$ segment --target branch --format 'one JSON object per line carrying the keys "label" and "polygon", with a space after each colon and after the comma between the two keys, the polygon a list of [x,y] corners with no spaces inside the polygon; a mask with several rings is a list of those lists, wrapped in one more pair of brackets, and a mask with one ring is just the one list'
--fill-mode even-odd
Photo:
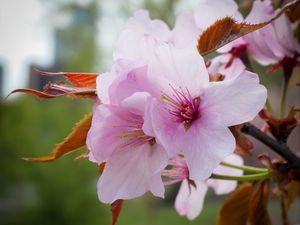
{"label": "branch", "polygon": [[281,144],[279,143],[274,139],[267,135],[259,129],[252,124],[250,123],[245,123],[242,129],[241,130],[242,132],[251,136],[257,139],[269,147],[274,151],[281,156],[294,167],[300,167],[300,158],[297,157],[290,149],[286,144]]}

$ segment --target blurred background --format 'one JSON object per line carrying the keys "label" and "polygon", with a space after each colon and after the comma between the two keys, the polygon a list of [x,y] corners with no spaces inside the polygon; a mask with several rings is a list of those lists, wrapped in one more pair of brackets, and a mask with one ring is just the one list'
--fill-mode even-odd
{"label": "blurred background", "polygon": [[[49,80],[33,71],[33,67],[46,71],[93,72],[103,72],[109,70],[112,60],[112,51],[118,35],[128,18],[138,9],[148,9],[152,18],[161,18],[173,27],[176,12],[192,6],[198,1],[174,0],[125,0],[121,1],[101,0],[28,0],[24,1],[12,0],[0,0],[0,99],[0,225],[21,225],[50,225],[81,224],[96,225],[110,224],[110,207],[97,201],[96,184],[99,176],[97,166],[85,159],[74,161],[73,159],[85,150],[69,155],[51,163],[31,163],[21,160],[22,157],[44,156],[70,132],[75,123],[91,110],[93,102],[89,100],[75,100],[62,98],[46,101],[40,101],[31,96],[15,95],[5,98],[13,89],[28,87],[41,90]],[[219,210],[226,196],[216,197],[211,191],[207,197],[202,214],[194,221],[190,222],[176,213],[172,205],[179,186],[168,187],[165,201],[149,195],[126,202],[118,225],[214,224]],[[281,70],[276,74],[266,74],[264,69],[255,64],[255,69],[261,76],[262,81],[272,92],[271,102],[278,109],[278,98],[281,86]],[[279,202],[272,200],[270,206],[272,217],[280,224]],[[289,106],[299,101],[299,90],[290,90],[289,95]],[[292,223],[299,222],[299,202],[294,205],[291,213]],[[290,142],[294,149],[299,149],[299,129],[292,134]],[[254,152],[267,149],[258,143]],[[300,82],[296,75],[292,83]],[[257,120],[259,126],[262,122]]]}

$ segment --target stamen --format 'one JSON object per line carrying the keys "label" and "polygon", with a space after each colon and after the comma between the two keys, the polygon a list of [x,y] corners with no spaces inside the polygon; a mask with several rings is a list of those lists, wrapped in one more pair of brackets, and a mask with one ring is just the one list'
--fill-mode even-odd
{"label": "stamen", "polygon": [[121,145],[120,147],[127,147],[129,146],[134,147],[138,146],[142,144],[148,143],[152,146],[155,142],[155,138],[147,135],[143,132],[142,128],[143,124],[143,120],[142,116],[134,114],[135,113],[127,113],[129,114],[125,114],[121,115],[122,119],[127,124],[119,125],[115,125],[112,127],[116,128],[120,128],[124,131],[118,135],[119,138],[124,140]]}
{"label": "stamen", "polygon": [[171,86],[172,89],[174,93],[172,96],[168,95],[163,92],[161,92],[161,98],[165,101],[167,110],[171,115],[175,117],[175,121],[183,123],[186,130],[189,129],[193,121],[194,121],[200,117],[199,107],[200,105],[200,101],[201,101],[200,97],[193,98],[190,93],[188,89],[187,88],[184,92],[180,86],[179,90]]}

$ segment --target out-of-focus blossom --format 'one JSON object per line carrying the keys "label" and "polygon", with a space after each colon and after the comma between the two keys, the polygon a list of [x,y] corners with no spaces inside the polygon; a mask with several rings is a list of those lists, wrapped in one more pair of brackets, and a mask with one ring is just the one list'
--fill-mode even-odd
{"label": "out-of-focus blossom", "polygon": [[125,28],[121,33],[117,41],[115,50],[114,51],[114,60],[120,59],[137,60],[143,59],[147,59],[153,50],[155,46],[157,46],[168,41],[170,36],[170,30],[166,23],[160,20],[152,20],[150,19],[148,11],[144,10],[138,10],[127,22]]}
{"label": "out-of-focus blossom", "polygon": [[[219,1],[217,0],[203,0],[198,3],[197,7],[191,10],[180,13],[177,17],[175,26],[172,32],[173,36],[172,37],[177,46],[181,46],[193,48],[197,47],[197,41],[203,31],[218,20],[228,16],[233,18],[238,21],[242,21],[244,19],[238,9],[238,5],[232,0]],[[212,76],[212,80],[217,80],[221,74],[226,79],[230,79],[241,73],[245,68],[245,67],[241,59],[246,52],[247,44],[241,37],[223,47],[218,50],[222,55],[216,57],[211,61],[213,73],[209,75],[216,75],[215,79]],[[216,9],[218,9],[218,13],[214,13]],[[184,33],[188,35],[179,35]]]}
{"label": "out-of-focus blossom", "polygon": [[203,30],[199,27],[197,27],[193,13],[190,11],[185,11],[180,13],[179,13],[176,18],[176,22],[174,27],[171,33],[169,41],[171,43],[175,46],[180,47],[178,48],[183,48],[187,47],[196,49],[197,43],[199,36]]}
{"label": "out-of-focus blossom", "polygon": [[[198,2],[198,6],[193,10],[194,14],[195,21],[197,26],[203,30],[204,30],[219,19],[221,19],[227,16],[232,17],[240,22],[243,18],[241,14],[238,10],[238,6],[234,0],[221,0],[223,1],[215,0],[202,0]],[[217,14],[216,12],[217,9]]]}
{"label": "out-of-focus blossom", "polygon": [[207,70],[202,58],[197,52],[192,49],[178,49],[168,46],[159,47],[149,65],[149,78],[158,88],[160,92],[152,99],[151,104],[148,108],[154,134],[158,141],[164,146],[170,157],[181,151],[186,159],[189,170],[189,175],[192,180],[202,180],[208,178],[211,174],[213,170],[220,162],[225,157],[233,153],[235,146],[235,140],[228,127],[246,122],[253,119],[262,108],[266,99],[266,89],[260,85],[257,75],[249,72],[245,72],[236,78],[220,82],[209,82],[209,78]]}
{"label": "out-of-focus blossom", "polygon": [[[248,50],[253,59],[254,59],[261,64],[264,65],[284,63],[285,58],[294,58],[295,54],[300,54],[300,46],[296,39],[293,37],[292,24],[286,15],[282,14],[279,18],[275,20],[265,27],[245,36],[245,40],[247,41],[248,45]],[[245,21],[252,23],[259,23],[267,21],[276,15],[277,12],[272,8],[272,1],[267,0],[263,1],[255,1],[251,11],[247,17]]]}
{"label": "out-of-focus blossom", "polygon": [[[217,195],[227,194],[231,192],[235,189],[237,185],[237,181],[229,181],[223,180],[209,179],[205,181],[195,181],[192,183],[187,179],[183,179],[182,183],[176,198],[175,203],[175,207],[177,211],[181,216],[185,216],[191,220],[195,219],[201,212],[202,210],[205,197],[208,187],[212,187]],[[228,175],[233,176],[240,176],[243,174],[242,170],[238,170],[220,165],[213,171],[216,174]],[[241,157],[237,155],[233,154],[226,157],[223,161],[229,163],[241,166],[243,165],[243,161]]]}
{"label": "out-of-focus blossom", "polygon": [[[177,17],[175,25],[172,31],[167,25],[167,24],[160,20],[151,20],[148,11],[142,10],[137,11],[127,22],[125,28],[121,33],[118,39],[114,53],[114,60],[122,59],[137,60],[143,60],[147,61],[149,59],[149,55],[153,54],[154,48],[163,44],[167,43],[178,48],[184,48],[188,47],[196,49],[198,39],[200,35],[206,28],[217,20],[226,16],[232,16],[239,21],[243,18],[239,12],[237,4],[232,0],[219,1],[217,0],[204,0],[199,3],[198,7],[194,10],[181,12]],[[219,10],[218,14],[213,12],[217,7]]]}
{"label": "out-of-focus blossom", "polygon": [[235,78],[241,74],[246,70],[246,68],[244,64],[240,58],[241,54],[243,54],[246,49],[246,45],[240,45],[242,46],[235,47],[227,53],[222,54],[218,56],[217,56],[206,63],[210,77],[211,82],[212,81],[219,81],[231,79]]}

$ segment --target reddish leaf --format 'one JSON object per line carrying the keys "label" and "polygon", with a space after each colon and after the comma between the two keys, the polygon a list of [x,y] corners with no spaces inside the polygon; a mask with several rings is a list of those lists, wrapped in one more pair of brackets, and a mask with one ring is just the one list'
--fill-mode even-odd
{"label": "reddish leaf", "polygon": [[222,207],[217,219],[217,225],[245,225],[247,220],[248,212],[249,201],[254,189],[253,185],[250,183],[245,183],[241,185],[231,194]]}
{"label": "reddish leaf", "polygon": [[270,225],[272,224],[267,210],[267,206],[269,193],[269,181],[265,179],[260,185],[258,189],[252,194],[249,205],[249,219],[250,225]]}
{"label": "reddish leaf", "polygon": [[288,193],[287,206],[288,210],[290,208],[297,198],[299,195],[300,197],[300,183],[296,181],[291,181],[291,183],[289,185]]}
{"label": "reddish leaf", "polygon": [[120,213],[122,209],[124,201],[125,200],[120,200],[122,199],[118,200],[117,200],[111,204],[112,218],[112,220],[111,225],[115,225],[117,222],[120,215]]}
{"label": "reddish leaf", "polygon": [[295,4],[293,5],[287,9],[286,13],[289,18],[291,22],[296,22],[294,21],[300,20],[300,4]]}
{"label": "reddish leaf", "polygon": [[268,130],[277,140],[282,142],[286,142],[288,138],[292,131],[296,128],[299,123],[297,116],[298,113],[299,115],[300,110],[294,107],[292,107],[287,117],[283,118],[279,118],[275,115],[265,109],[261,110],[259,114],[260,117],[266,122],[268,126]]}
{"label": "reddish leaf", "polygon": [[32,89],[17,89],[11,92],[9,95],[16,93],[24,93],[33,95],[41,99],[48,99],[55,98],[63,96],[65,96],[73,98],[92,98],[96,97],[96,89],[88,88],[77,88],[75,91],[75,89],[68,91],[58,91],[56,92],[52,91],[47,91],[43,92]]}
{"label": "reddish leaf", "polygon": [[276,19],[285,12],[293,8],[299,7],[300,1],[296,0],[283,7],[277,15],[268,21],[261,23],[257,24],[237,23],[234,19],[230,17],[226,17],[217,21],[212,25],[205,30],[201,35],[198,41],[198,47],[197,45],[198,50],[201,55],[206,55],[236,39],[241,37],[247,34],[255,31],[267,25]]}
{"label": "reddish leaf", "polygon": [[99,74],[100,73],[78,73],[60,72],[55,73],[49,72],[41,71],[35,68],[33,69],[38,72],[40,74],[46,76],[63,76],[65,77],[71,82],[75,85],[79,87],[96,87],[96,79]]}
{"label": "reddish leaf", "polygon": [[236,146],[235,153],[236,153],[242,156],[251,156],[252,154],[253,144],[241,131],[242,126],[243,128],[243,124],[239,125],[229,127],[230,129],[230,130],[234,136],[236,141]]}
{"label": "reddish leaf", "polygon": [[263,27],[267,24],[264,23],[260,24],[252,24],[254,25],[243,23],[237,23],[233,18],[229,17],[224,18],[219,20],[205,30],[200,37],[197,48],[201,55],[205,55],[215,50],[236,39],[254,31]]}
{"label": "reddish leaf", "polygon": [[60,157],[66,154],[74,151],[77,150],[82,147],[85,146],[86,141],[86,137],[91,125],[92,118],[92,114],[90,114],[86,116],[78,123],[76,125],[72,132],[64,139],[64,141],[57,145],[50,156],[34,158],[22,158],[25,160],[36,162],[46,162],[55,160]]}
{"label": "reddish leaf", "polygon": [[100,164],[99,167],[99,172],[102,173],[103,173],[106,163],[104,162]]}

